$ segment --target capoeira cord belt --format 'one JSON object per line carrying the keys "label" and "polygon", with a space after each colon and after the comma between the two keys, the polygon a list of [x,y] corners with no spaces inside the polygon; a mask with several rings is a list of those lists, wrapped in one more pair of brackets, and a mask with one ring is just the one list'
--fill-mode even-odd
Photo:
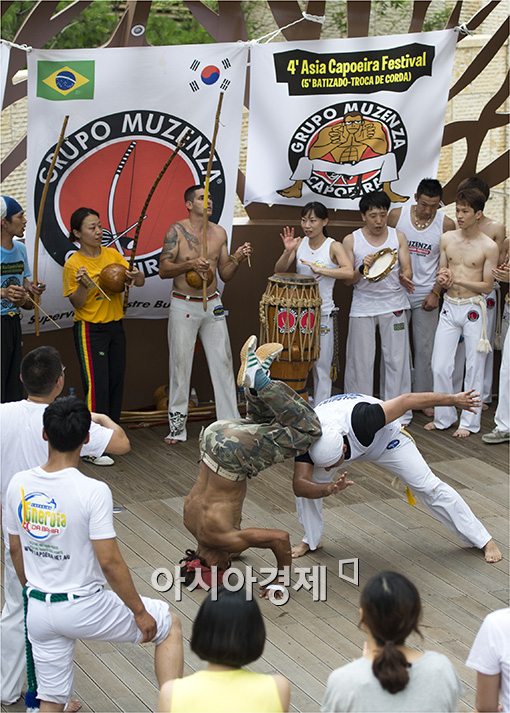
{"label": "capoeira cord belt", "polygon": [[454,298],[444,294],[444,300],[450,303],[458,305],[476,304],[480,306],[482,319],[482,330],[480,339],[477,348],[478,352],[488,353],[492,351],[492,348],[487,333],[487,308],[486,301],[483,295],[479,295],[465,298]]}
{"label": "capoeira cord belt", "polygon": [[[408,485],[406,485],[405,491],[408,504],[411,506],[416,506],[417,501],[412,491]],[[413,444],[415,441],[411,434],[402,426],[400,428],[400,432],[412,441]],[[391,486],[396,489],[399,489],[400,481],[397,475],[391,480]]]}

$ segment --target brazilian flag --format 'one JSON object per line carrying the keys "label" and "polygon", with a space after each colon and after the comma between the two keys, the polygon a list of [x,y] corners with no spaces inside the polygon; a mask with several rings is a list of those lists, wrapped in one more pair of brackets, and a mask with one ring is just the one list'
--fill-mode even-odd
{"label": "brazilian flag", "polygon": [[61,101],[66,100],[85,100],[94,98],[95,61],[91,60],[87,61],[57,62],[40,60],[38,64],[37,87],[37,96],[49,100]]}

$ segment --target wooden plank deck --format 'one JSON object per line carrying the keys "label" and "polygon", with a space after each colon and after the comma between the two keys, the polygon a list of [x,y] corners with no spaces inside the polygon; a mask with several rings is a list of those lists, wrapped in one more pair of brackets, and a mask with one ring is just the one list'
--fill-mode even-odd
{"label": "wooden plank deck", "polygon": [[[385,568],[398,570],[411,578],[419,588],[424,604],[423,639],[412,640],[418,648],[439,650],[449,656],[465,686],[460,710],[473,710],[475,674],[463,665],[482,618],[491,610],[508,605],[509,559],[509,536],[508,447],[484,445],[479,435],[461,441],[451,438],[452,429],[445,433],[427,433],[421,428],[426,418],[418,414],[410,430],[427,460],[439,476],[458,490],[494,535],[505,554],[502,562],[489,566],[477,551],[460,548],[454,537],[419,506],[411,509],[404,499],[403,489],[392,488],[389,476],[373,465],[354,465],[348,469],[356,485],[344,493],[325,501],[325,533],[323,549],[296,562],[297,566],[323,565],[327,567],[327,601],[313,602],[311,591],[292,591],[289,602],[280,608],[261,600],[261,607],[266,619],[268,639],[263,658],[252,666],[255,671],[280,671],[292,681],[292,711],[318,711],[329,671],[360,655],[364,637],[357,627],[359,588],[338,577],[338,559],[359,558],[361,587],[373,573]],[[110,468],[83,467],[85,472],[110,484],[115,501],[127,509],[115,516],[116,531],[126,560],[141,594],[165,597],[182,618],[185,640],[185,674],[201,667],[201,662],[190,652],[188,644],[192,622],[205,593],[183,590],[181,602],[175,602],[173,591],[156,595],[150,583],[154,568],[175,566],[185,549],[195,544],[182,524],[182,501],[197,476],[197,436],[202,424],[191,423],[189,442],[171,448],[162,443],[166,428],[129,429],[133,450]],[[85,711],[154,711],[157,693],[150,647],[77,642],[75,689]],[[293,543],[301,539],[290,485],[292,464],[288,462],[272,468],[249,483],[243,521],[245,525],[280,527],[290,532]],[[273,565],[271,553],[251,549],[240,563],[257,569]],[[492,428],[493,409],[483,415],[483,433]],[[19,703],[1,710],[13,711],[24,710]]]}

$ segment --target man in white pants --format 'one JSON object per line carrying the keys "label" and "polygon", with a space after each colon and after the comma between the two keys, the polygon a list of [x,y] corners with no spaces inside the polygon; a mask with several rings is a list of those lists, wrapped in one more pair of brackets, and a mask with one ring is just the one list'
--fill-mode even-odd
{"label": "man in white pants", "polygon": [[[485,443],[490,444],[508,443],[510,439],[510,347],[508,339],[509,315],[509,295],[506,294],[505,304],[502,322],[502,331],[501,335],[503,342],[503,348],[501,362],[499,381],[498,404],[494,419],[495,427],[491,432],[483,435],[482,439]],[[503,251],[506,256],[504,261],[497,269],[493,270],[493,275],[497,280],[508,283],[510,280],[510,265],[508,258],[509,239],[506,238]]]}
{"label": "man in white pants", "polygon": [[[58,351],[52,347],[45,346],[34,349],[26,355],[21,364],[21,379],[28,394],[27,399],[0,405],[0,464],[3,524],[5,528],[5,508],[7,488],[14,474],[25,469],[35,467],[47,461],[48,447],[42,436],[44,410],[61,394],[64,384],[65,368],[62,364]],[[25,650],[22,590],[11,560],[7,535],[5,535],[4,598],[0,628],[2,642],[1,660],[2,704],[12,704],[20,698],[25,677]],[[106,415],[93,413],[89,442],[83,447],[82,456],[100,457],[105,451],[114,455],[126,454],[130,449],[130,443],[123,429]]]}
{"label": "man in white pants", "polygon": [[[355,393],[335,396],[315,408],[322,430],[322,436],[312,445],[307,453],[295,459],[293,486],[295,495],[300,499],[301,520],[305,527],[305,539],[293,549],[293,556],[298,557],[318,546],[323,525],[321,513],[308,505],[304,498],[317,499],[334,493],[330,483],[315,483],[315,470],[319,469],[320,478],[324,481],[324,474],[346,463],[357,461],[373,462],[397,476],[428,509],[432,515],[457,536],[464,545],[483,549],[487,563],[501,560],[501,553],[488,532],[458,493],[433,473],[409,435],[401,430],[400,419],[408,410],[450,405],[472,411],[480,407],[479,395],[471,391],[455,395],[435,393],[408,393],[384,402],[369,396]],[[341,475],[345,482],[346,472]]]}
{"label": "man in white pants", "polygon": [[[499,262],[504,262],[503,245],[506,234],[505,226],[486,215],[484,208],[479,224],[480,230],[495,242],[498,248],[500,257]],[[494,340],[496,328],[499,283],[495,282],[492,290],[485,296],[487,308],[487,333],[491,346],[494,347]],[[484,382],[482,394],[482,400],[484,404],[490,404],[492,400],[493,374],[493,350],[487,354],[484,375]],[[480,176],[476,175],[463,180],[459,185],[457,190],[477,189],[483,193],[487,204],[490,196],[490,187]],[[459,385],[464,372],[465,349],[463,340],[459,345],[454,376],[454,384],[458,378]]]}
{"label": "man in white pants", "polygon": [[294,237],[294,229],[286,226],[281,234],[284,247],[284,251],[274,266],[275,273],[290,272],[293,268],[297,274],[314,277],[317,281],[321,298],[320,355],[313,365],[312,372],[314,387],[314,403],[317,404],[330,397],[332,386],[332,367],[335,357],[334,353],[337,312],[333,298],[335,280],[352,280],[352,266],[341,243],[329,237],[326,231],[328,220],[328,213],[325,206],[318,202],[310,202],[304,206],[301,212],[301,224],[305,237]]}
{"label": "man in white pants", "polygon": [[[373,192],[362,197],[359,206],[364,224],[363,228],[355,231],[344,239],[343,245],[354,267],[353,296],[350,313],[346,353],[346,364],[344,384],[345,391],[373,394],[373,386],[376,337],[376,329],[379,328],[384,366],[384,377],[383,398],[388,399],[411,390],[409,337],[406,313],[409,308],[409,302],[404,283],[409,291],[413,290],[411,262],[407,242],[403,233],[387,226],[387,215],[391,204],[387,195],[382,192]],[[370,282],[363,277],[364,268],[372,265],[377,251],[387,248],[396,251],[398,255],[397,261],[387,276],[378,282]],[[412,418],[412,413],[403,415],[403,422],[407,424]]]}
{"label": "man in white pants", "polygon": [[[169,355],[169,405],[168,410],[170,431],[164,441],[171,446],[187,439],[186,427],[194,349],[197,337],[200,336],[207,360],[214,391],[217,419],[240,419],[237,407],[237,394],[233,372],[232,356],[224,309],[218,289],[216,271],[225,283],[234,277],[241,262],[246,261],[251,253],[250,243],[244,243],[232,255],[228,255],[226,231],[220,226],[208,221],[207,234],[207,259],[202,256],[202,240],[205,209],[209,216],[212,212],[212,201],[204,208],[204,187],[192,186],[185,191],[184,197],[188,218],[171,226],[166,234],[160,258],[159,274],[162,279],[173,278],[173,288],[169,312],[168,331]],[[202,285],[204,278],[207,282],[207,311],[203,309]]]}
{"label": "man in white pants", "polygon": [[[491,347],[487,337],[487,313],[484,295],[492,290],[493,282],[492,270],[497,266],[499,252],[496,244],[481,231],[479,226],[485,201],[483,194],[474,188],[458,192],[456,199],[456,213],[459,229],[445,233],[441,238],[439,284],[447,290],[445,295],[435,339],[432,361],[434,380],[434,391],[452,392],[455,355],[460,335],[464,337],[466,352],[466,367],[465,386],[482,394],[485,360]],[[453,437],[464,438],[480,430],[481,412],[462,412],[458,429],[453,433]],[[453,407],[435,407],[433,422],[424,426],[428,430],[449,428],[457,419],[457,413]]]}
{"label": "man in white pants", "polygon": [[[425,178],[420,181],[415,194],[415,203],[392,209],[388,216],[388,225],[396,228],[404,234],[408,244],[412,266],[414,292],[408,295],[411,308],[410,315],[412,327],[413,353],[412,392],[431,391],[433,386],[431,359],[435,333],[438,321],[438,309],[441,289],[436,280],[439,266],[439,247],[441,235],[447,231],[455,229],[455,223],[447,216],[438,210],[442,200],[443,190],[439,181],[431,178]],[[431,409],[426,415],[434,416]]]}
{"label": "man in white pants", "polygon": [[[81,449],[89,439],[91,416],[85,404],[74,396],[57,399],[43,413],[44,438],[48,441],[49,455],[45,465],[20,472],[13,476],[7,492],[6,518],[12,559],[28,603],[26,625],[34,662],[40,711],[63,711],[73,687],[75,643],[77,639],[140,643],[152,641],[156,644],[155,667],[159,685],[182,675],[183,658],[180,622],[170,614],[166,601],[139,597],[118,546],[113,523],[113,506],[111,492],[106,484],[85,476],[78,470]],[[103,589],[106,579],[113,591]]]}

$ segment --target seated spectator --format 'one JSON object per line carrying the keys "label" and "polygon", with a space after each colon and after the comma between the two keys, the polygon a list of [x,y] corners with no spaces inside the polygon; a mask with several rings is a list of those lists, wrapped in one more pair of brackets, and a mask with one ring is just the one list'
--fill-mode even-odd
{"label": "seated spectator", "polygon": [[486,616],[478,632],[466,662],[467,666],[477,671],[476,704],[476,710],[481,713],[488,711],[502,711],[506,713],[510,712],[510,608],[507,607],[493,612]]}
{"label": "seated spectator", "polygon": [[422,611],[419,593],[413,583],[398,573],[386,571],[372,577],[362,591],[360,602],[360,625],[367,635],[362,657],[332,672],[329,677],[321,712],[340,711],[387,711],[393,713],[399,711],[457,711],[461,687],[453,666],[445,655],[431,651],[422,652],[406,645],[406,639],[413,631],[421,635],[418,627]]}
{"label": "seated spectator", "polygon": [[190,643],[191,650],[201,659],[207,662],[207,668],[184,678],[166,682],[161,688],[157,710],[163,713],[262,713],[289,711],[290,695],[290,685],[287,679],[279,674],[272,675],[250,672],[242,667],[255,661],[262,655],[266,638],[265,624],[256,600],[247,601],[247,590],[233,592],[219,586],[217,590],[217,600],[212,600],[211,592],[201,605],[193,625]]}

